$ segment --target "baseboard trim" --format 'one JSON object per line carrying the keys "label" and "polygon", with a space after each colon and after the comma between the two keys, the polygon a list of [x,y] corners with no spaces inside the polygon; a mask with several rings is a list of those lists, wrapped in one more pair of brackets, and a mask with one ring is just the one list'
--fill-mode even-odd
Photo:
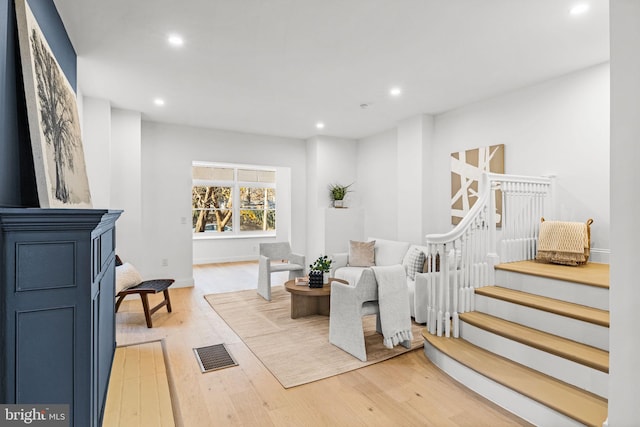
{"label": "baseboard trim", "polygon": [[589,261],[599,263],[610,264],[610,253],[611,253],[610,249],[598,248],[590,248],[590,256]]}
{"label": "baseboard trim", "polygon": [[234,257],[228,257],[210,258],[206,258],[194,259],[193,262],[194,265],[199,265],[221,263],[236,262],[257,261],[257,256],[238,256]]}
{"label": "baseboard trim", "polygon": [[189,277],[191,278],[186,278],[176,279],[174,283],[171,287],[172,288],[176,288],[193,287],[195,282],[193,277]]}

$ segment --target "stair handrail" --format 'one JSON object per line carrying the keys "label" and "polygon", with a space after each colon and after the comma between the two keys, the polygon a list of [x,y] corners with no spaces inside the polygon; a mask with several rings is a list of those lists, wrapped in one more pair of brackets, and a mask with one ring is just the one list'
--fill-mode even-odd
{"label": "stair handrail", "polygon": [[434,244],[451,242],[461,237],[465,231],[479,214],[489,198],[490,191],[486,191],[487,185],[488,187],[489,174],[483,173],[480,183],[480,189],[477,201],[455,227],[450,232],[439,234],[429,234],[424,237],[428,245],[430,243]]}
{"label": "stair handrail", "polygon": [[[545,199],[552,199],[552,177],[538,177],[489,173],[482,173],[477,200],[469,211],[451,231],[441,234],[430,234],[425,236],[427,251],[427,272],[419,279],[426,281],[427,305],[427,330],[432,334],[459,337],[459,313],[474,310],[474,288],[491,284],[494,279],[494,266],[500,262],[528,259],[534,256],[539,222],[545,211]],[[499,219],[496,210],[496,197],[501,189],[502,215]],[[501,223],[501,240],[498,239],[496,223]]]}

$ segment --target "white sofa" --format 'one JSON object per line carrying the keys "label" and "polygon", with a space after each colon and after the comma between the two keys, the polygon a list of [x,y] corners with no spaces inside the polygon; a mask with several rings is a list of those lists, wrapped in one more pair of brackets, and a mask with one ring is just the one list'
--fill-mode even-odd
{"label": "white sofa", "polygon": [[[409,291],[411,315],[417,323],[427,323],[427,296],[426,279],[420,275],[423,275],[421,267],[415,275],[410,273],[412,269],[408,266],[415,260],[415,250],[426,254],[427,250],[425,246],[414,245],[407,242],[370,238],[366,241],[375,240],[374,251],[375,255],[374,260],[376,266],[403,265],[407,273],[407,286]],[[331,276],[348,281],[350,285],[356,285],[361,295],[366,295],[365,300],[377,300],[377,284],[370,268],[349,266],[349,253],[339,253],[331,255],[332,261]],[[363,275],[364,270],[369,270],[369,273]]]}

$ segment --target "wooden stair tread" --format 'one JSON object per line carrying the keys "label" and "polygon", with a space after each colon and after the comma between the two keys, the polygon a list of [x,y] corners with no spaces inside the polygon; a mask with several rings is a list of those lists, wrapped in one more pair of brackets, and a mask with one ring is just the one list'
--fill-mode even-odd
{"label": "wooden stair tread", "polygon": [[601,426],[607,417],[608,407],[608,401],[596,395],[566,383],[478,347],[462,339],[438,337],[423,330],[423,337],[433,346],[453,359],[484,376],[492,380],[586,425],[593,426]]}
{"label": "wooden stair tread", "polygon": [[475,294],[490,297],[533,308],[568,317],[602,326],[609,327],[610,317],[608,311],[537,295],[497,286],[487,286],[475,289]]}
{"label": "wooden stair tread", "polygon": [[495,269],[532,275],[561,280],[609,289],[610,278],[609,271],[609,264],[595,263],[589,263],[579,266],[567,266],[554,264],[544,263],[530,260],[499,264],[495,266]]}
{"label": "wooden stair tread", "polygon": [[480,312],[469,312],[460,314],[460,320],[503,337],[581,364],[606,373],[609,373],[609,353],[601,349],[551,334],[506,320]]}

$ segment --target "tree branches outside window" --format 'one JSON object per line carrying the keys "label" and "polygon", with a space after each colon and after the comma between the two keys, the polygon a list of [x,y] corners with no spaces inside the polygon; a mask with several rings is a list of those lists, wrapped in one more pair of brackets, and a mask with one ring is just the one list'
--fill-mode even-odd
{"label": "tree branches outside window", "polygon": [[203,233],[212,232],[233,234],[238,235],[243,233],[262,234],[270,234],[276,231],[276,178],[274,170],[252,168],[241,165],[217,164],[209,164],[202,162],[194,162],[192,166],[192,227],[194,233]]}

